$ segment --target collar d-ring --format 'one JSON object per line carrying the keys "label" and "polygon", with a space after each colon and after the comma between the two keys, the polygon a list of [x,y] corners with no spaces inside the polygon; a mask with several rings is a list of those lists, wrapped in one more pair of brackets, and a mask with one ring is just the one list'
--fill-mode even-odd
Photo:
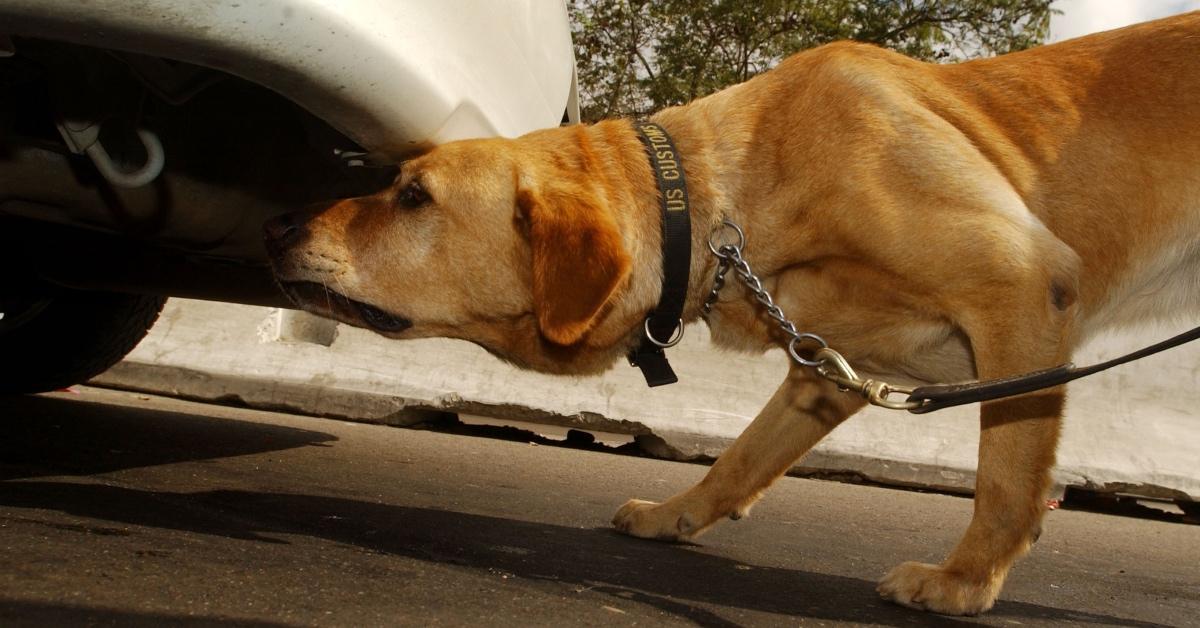
{"label": "collar d-ring", "polygon": [[681,317],[678,321],[675,333],[670,339],[665,342],[660,341],[653,336],[650,327],[651,317],[646,317],[644,324],[644,333],[647,340],[656,346],[664,349],[672,347],[676,345],[682,340],[684,333],[684,326]]}

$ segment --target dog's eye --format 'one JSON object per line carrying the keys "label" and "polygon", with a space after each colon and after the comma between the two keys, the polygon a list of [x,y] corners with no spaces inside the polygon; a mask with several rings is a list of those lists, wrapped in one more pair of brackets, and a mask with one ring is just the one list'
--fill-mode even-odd
{"label": "dog's eye", "polygon": [[397,203],[403,207],[413,209],[418,208],[429,202],[430,198],[428,194],[420,183],[414,180],[405,186],[397,195]]}

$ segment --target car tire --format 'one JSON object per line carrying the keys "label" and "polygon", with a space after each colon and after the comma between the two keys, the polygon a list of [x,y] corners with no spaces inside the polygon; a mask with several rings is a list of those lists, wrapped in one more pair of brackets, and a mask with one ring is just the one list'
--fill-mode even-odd
{"label": "car tire", "polygon": [[118,362],[144,338],[158,317],[166,301],[166,297],[102,292],[67,291],[44,298],[24,302],[24,312],[10,304],[5,319],[0,319],[0,395],[42,392],[60,389],[89,380]]}

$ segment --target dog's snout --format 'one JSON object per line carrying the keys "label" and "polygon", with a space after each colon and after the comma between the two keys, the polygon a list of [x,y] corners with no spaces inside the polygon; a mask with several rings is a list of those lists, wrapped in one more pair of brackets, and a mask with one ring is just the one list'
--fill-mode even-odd
{"label": "dog's snout", "polygon": [[268,220],[264,225],[264,237],[269,247],[275,250],[283,250],[298,242],[307,232],[295,213],[285,213]]}

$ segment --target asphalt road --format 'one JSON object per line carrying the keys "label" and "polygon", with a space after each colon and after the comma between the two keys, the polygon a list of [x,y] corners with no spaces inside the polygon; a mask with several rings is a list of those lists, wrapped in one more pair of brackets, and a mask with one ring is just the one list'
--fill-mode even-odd
{"label": "asphalt road", "polygon": [[607,529],[608,518],[627,497],[664,498],[701,478],[705,467],[640,458],[220,407],[85,388],[80,393],[0,399],[0,626],[91,625],[147,626],[234,623],[246,625],[747,625],[1200,625],[1200,526],[1061,510],[1050,513],[1044,535],[1032,555],[1018,566],[995,610],[980,618],[946,618],[917,613],[879,601],[874,580],[903,559],[936,561],[951,547],[970,516],[971,503],[961,498],[792,478],[781,480],[746,520],[722,524],[696,547],[624,538]]}

